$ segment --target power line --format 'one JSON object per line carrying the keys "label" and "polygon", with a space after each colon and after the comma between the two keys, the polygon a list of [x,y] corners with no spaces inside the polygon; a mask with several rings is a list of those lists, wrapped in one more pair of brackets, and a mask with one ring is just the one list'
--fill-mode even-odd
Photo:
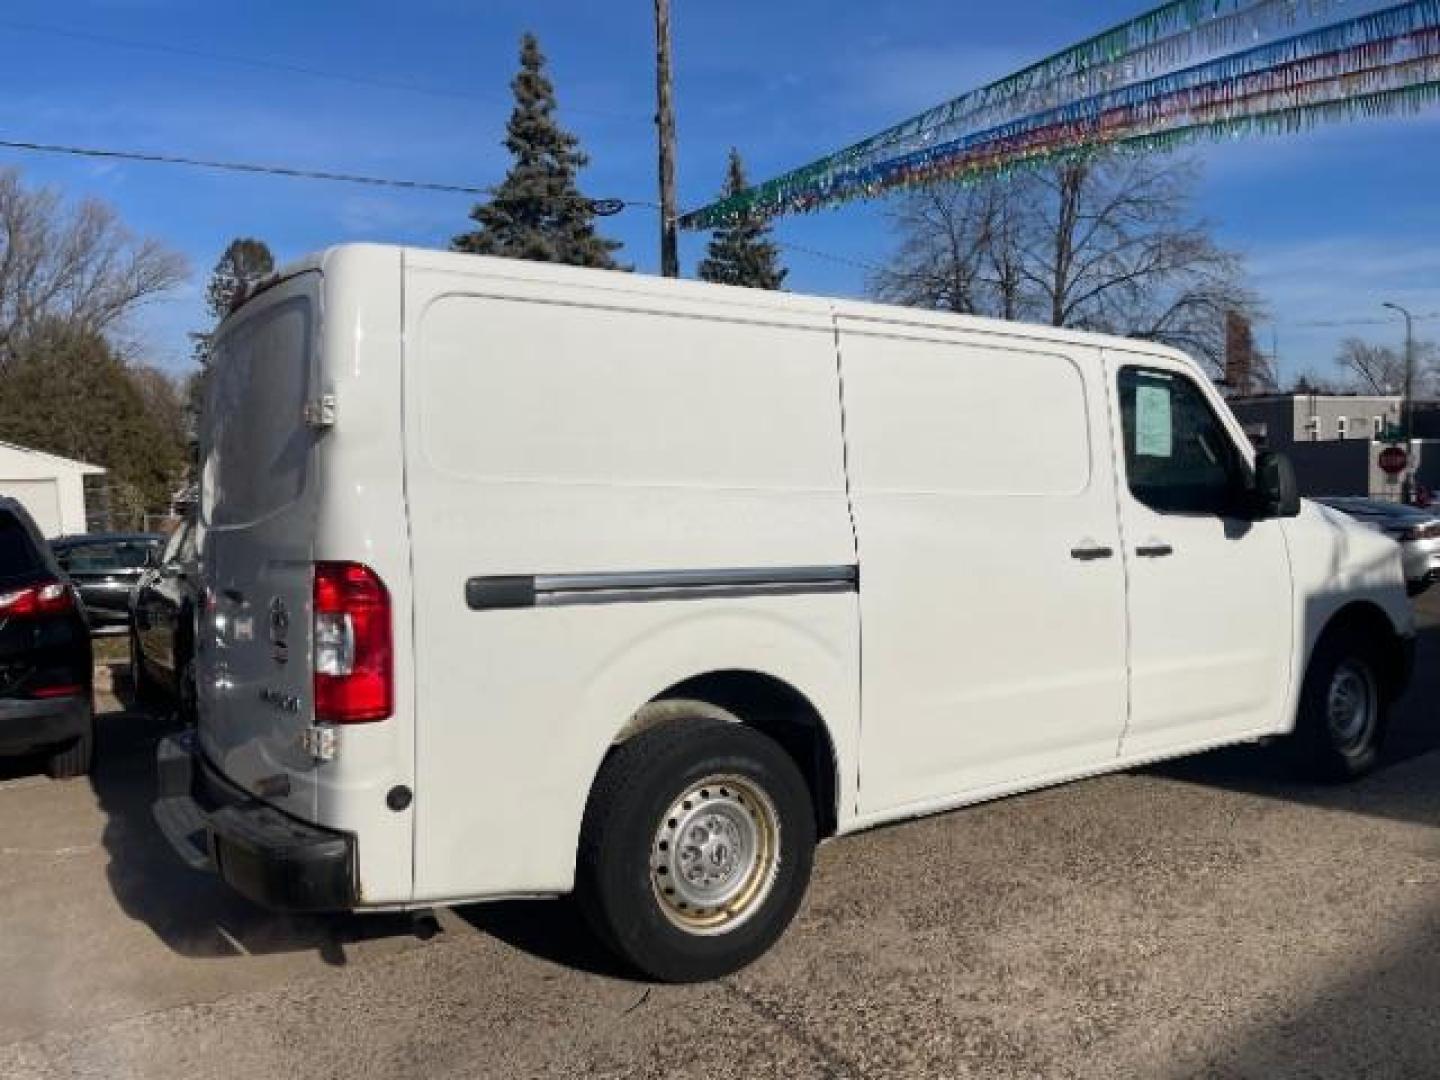
{"label": "power line", "polygon": [[879,272],[882,268],[877,265],[860,260],[831,253],[789,242],[773,240],[776,245],[784,249],[800,253],[831,262],[873,272]]}
{"label": "power line", "polygon": [[[1389,326],[1395,322],[1395,318],[1371,317],[1359,317],[1351,319],[1313,320],[1293,322],[1282,324],[1294,327],[1317,328],[1340,328],[1360,326]],[[1415,322],[1422,322],[1440,319],[1440,312],[1431,312],[1413,317]]]}
{"label": "power line", "polygon": [[[307,66],[291,62],[268,60],[163,43],[100,34],[8,19],[0,19],[0,26],[19,31],[142,51],[200,59],[256,69],[330,80],[361,86],[412,93],[433,97],[498,105],[498,99],[462,91],[424,85],[401,80],[390,80]],[[590,108],[567,106],[563,111],[568,113],[634,121],[641,119],[636,115]]]}
{"label": "power line", "polygon": [[[411,190],[489,196],[497,195],[497,188],[302,169],[286,166],[193,158],[166,154],[0,139],[0,147],[22,151],[181,166],[318,181],[337,182]],[[641,200],[610,198],[594,199],[581,195],[571,196],[547,196],[552,199],[573,199],[591,204],[596,213],[606,217],[628,207],[645,207],[659,209],[658,204]]]}

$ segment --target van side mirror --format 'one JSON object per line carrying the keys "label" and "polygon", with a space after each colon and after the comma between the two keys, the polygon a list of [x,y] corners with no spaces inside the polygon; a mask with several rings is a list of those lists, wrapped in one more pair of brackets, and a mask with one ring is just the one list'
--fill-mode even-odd
{"label": "van side mirror", "polygon": [[1300,512],[1300,499],[1293,465],[1285,455],[1272,451],[1260,451],[1255,457],[1255,478],[1253,492],[1252,516],[1257,520],[1297,517]]}

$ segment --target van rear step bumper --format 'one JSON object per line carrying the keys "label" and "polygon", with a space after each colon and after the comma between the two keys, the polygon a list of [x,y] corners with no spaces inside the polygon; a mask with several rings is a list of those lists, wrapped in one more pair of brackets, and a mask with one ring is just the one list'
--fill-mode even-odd
{"label": "van rear step bumper", "polygon": [[162,739],[157,749],[158,794],[152,810],[155,821],[180,856],[192,868],[216,873],[237,892],[264,906],[283,911],[340,911],[357,906],[355,836],[300,821],[249,794],[224,778],[199,752],[193,730]]}

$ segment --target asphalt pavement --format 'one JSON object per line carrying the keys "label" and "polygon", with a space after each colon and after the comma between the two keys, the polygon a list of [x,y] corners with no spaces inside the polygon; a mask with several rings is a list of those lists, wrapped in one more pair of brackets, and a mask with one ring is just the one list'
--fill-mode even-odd
{"label": "asphalt pavement", "polygon": [[1440,594],[1423,599],[1419,680],[1398,710],[1384,768],[1350,788],[1313,787],[1293,781],[1264,749],[1242,748],[1058,788],[836,841],[821,849],[808,902],[780,946],[750,969],[713,985],[656,988],[629,979],[589,942],[566,901],[507,902],[442,913],[436,934],[406,917],[286,918],[263,912],[175,861],[149,820],[153,746],[167,724],[102,696],[99,768],[89,781],[49,782],[28,763],[0,763],[0,1077],[208,1078],[213,1077],[786,1077],[1440,1077]]}

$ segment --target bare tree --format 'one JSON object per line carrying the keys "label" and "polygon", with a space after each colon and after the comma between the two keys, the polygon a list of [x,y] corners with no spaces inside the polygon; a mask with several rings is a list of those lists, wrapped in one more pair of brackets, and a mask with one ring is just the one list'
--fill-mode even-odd
{"label": "bare tree", "polygon": [[[1013,248],[1003,240],[1001,216],[1008,207],[994,181],[971,186],[947,186],[920,191],[902,201],[892,214],[892,222],[901,242],[888,266],[876,271],[870,282],[871,293],[888,302],[973,315],[999,306],[1001,284],[996,261],[1012,254]],[[1006,275],[1012,298],[1018,293],[1018,272]]]}
{"label": "bare tree", "polygon": [[[1352,336],[1343,341],[1335,361],[1347,391],[1365,394],[1389,395],[1402,393],[1405,383],[1405,356],[1402,348],[1377,345]],[[1433,342],[1416,342],[1415,347],[1415,388],[1417,395],[1431,391],[1440,380],[1440,351]]]}
{"label": "bare tree", "polygon": [[139,306],[183,282],[189,272],[184,258],[154,240],[137,238],[121,224],[113,207],[91,199],[67,207],[53,189],[25,187],[17,170],[0,170],[0,368],[13,358],[18,342],[41,326],[57,321],[83,332],[113,335]]}
{"label": "bare tree", "polygon": [[892,218],[901,243],[889,265],[871,277],[871,290],[881,298],[901,303],[1149,338],[1186,349],[1218,370],[1224,357],[1226,313],[1255,311],[1255,296],[1245,287],[1241,258],[1216,246],[1205,223],[1191,213],[1198,166],[1188,159],[1145,156],[1103,156],[961,185],[942,185],[904,198]]}

